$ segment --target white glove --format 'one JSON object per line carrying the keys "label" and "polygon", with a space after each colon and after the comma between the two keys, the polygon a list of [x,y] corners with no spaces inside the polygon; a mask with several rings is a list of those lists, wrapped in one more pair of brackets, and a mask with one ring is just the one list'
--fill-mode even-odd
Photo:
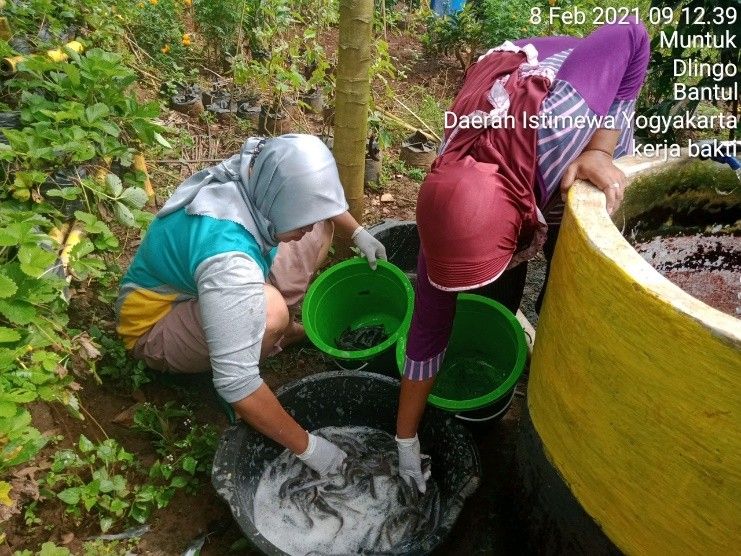
{"label": "white glove", "polygon": [[404,481],[411,487],[413,480],[418,490],[423,494],[426,492],[426,480],[430,478],[431,471],[429,468],[423,473],[421,466],[420,444],[417,434],[412,438],[406,439],[402,439],[395,437],[397,443],[399,460],[399,474]]}
{"label": "white glove", "polygon": [[301,460],[309,467],[318,473],[323,477],[330,474],[338,473],[341,466],[347,454],[334,444],[323,438],[308,433],[308,445],[306,451],[296,456]]}
{"label": "white glove", "polygon": [[359,248],[363,256],[367,258],[370,267],[374,270],[377,268],[377,259],[387,260],[386,251],[384,245],[360,225],[353,233],[351,237],[356,246]]}

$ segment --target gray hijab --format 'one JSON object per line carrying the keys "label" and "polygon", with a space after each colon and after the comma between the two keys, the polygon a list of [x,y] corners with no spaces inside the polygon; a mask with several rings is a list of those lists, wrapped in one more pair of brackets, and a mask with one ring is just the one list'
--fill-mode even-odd
{"label": "gray hijab", "polygon": [[334,158],[324,143],[315,136],[300,134],[290,134],[268,139],[252,137],[245,142],[240,153],[216,165],[200,171],[183,181],[156,216],[161,218],[184,207],[187,213],[193,215],[204,215],[240,224],[253,236],[264,253],[279,243],[275,235],[303,227],[339,215],[348,209]]}

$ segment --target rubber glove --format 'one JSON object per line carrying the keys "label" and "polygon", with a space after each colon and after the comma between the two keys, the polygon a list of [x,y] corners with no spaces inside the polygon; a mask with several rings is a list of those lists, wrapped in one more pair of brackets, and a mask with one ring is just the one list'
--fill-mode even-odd
{"label": "rubber glove", "polygon": [[399,474],[406,483],[412,487],[412,480],[423,495],[426,491],[426,480],[430,478],[431,471],[429,468],[423,472],[421,463],[420,446],[419,440],[417,434],[412,438],[406,439],[402,439],[395,437],[397,444],[399,460]]}
{"label": "rubber glove", "polygon": [[386,251],[384,245],[360,225],[353,233],[351,238],[361,252],[363,256],[367,258],[370,267],[374,270],[377,268],[377,259],[387,260]]}
{"label": "rubber glove", "polygon": [[323,438],[312,434],[307,431],[308,435],[308,444],[307,448],[303,453],[296,456],[301,460],[309,467],[318,473],[322,476],[338,473],[343,462],[347,455],[344,451],[339,448],[334,444]]}

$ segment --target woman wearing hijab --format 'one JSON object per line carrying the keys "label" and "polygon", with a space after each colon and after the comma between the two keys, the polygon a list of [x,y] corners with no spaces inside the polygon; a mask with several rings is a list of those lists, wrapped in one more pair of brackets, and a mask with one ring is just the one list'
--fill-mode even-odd
{"label": "woman wearing hijab", "polygon": [[622,200],[625,177],[612,160],[632,152],[632,112],[645,76],[649,55],[649,41],[645,28],[633,19],[621,24],[603,26],[585,38],[547,37],[507,42],[483,55],[468,71],[452,108],[458,122],[477,116],[489,125],[474,130],[461,125],[447,131],[441,152],[420,189],[417,207],[417,222],[421,242],[414,312],[409,334],[397,422],[397,437],[400,476],[424,492],[429,472],[422,473],[417,429],[436,375],[443,362],[454,319],[457,293],[465,290],[499,300],[513,312],[518,309],[524,288],[528,260],[544,247],[548,272],[563,209],[562,197],[576,178],[588,180],[606,194],[606,208],[611,214]]}
{"label": "woman wearing hijab", "polygon": [[157,370],[184,374],[212,370],[216,390],[223,399],[232,404],[237,414],[254,428],[294,452],[304,463],[322,475],[336,471],[346,454],[325,439],[309,434],[286,412],[259,375],[259,364],[266,356],[303,337],[303,328],[291,318],[314,272],[327,255],[334,228],[352,238],[373,268],[377,258],[385,258],[384,247],[350,216],[333,156],[318,138],[307,135],[285,135],[270,139],[250,138],[240,153],[217,165],[198,172],[183,182],[153,220],[122,282],[116,309],[119,334],[132,355]]}

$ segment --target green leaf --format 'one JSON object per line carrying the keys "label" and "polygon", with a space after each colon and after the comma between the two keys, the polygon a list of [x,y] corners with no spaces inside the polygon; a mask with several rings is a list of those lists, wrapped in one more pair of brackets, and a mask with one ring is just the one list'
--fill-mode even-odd
{"label": "green leaf", "polygon": [[81,452],[86,453],[91,452],[95,450],[95,446],[85,435],[81,435],[78,443],[78,447]]}
{"label": "green leaf", "polygon": [[73,161],[78,162],[84,162],[92,159],[95,157],[96,153],[95,145],[91,141],[85,140],[73,140],[66,144],[65,147],[66,151],[71,155]]}
{"label": "green leaf", "polygon": [[130,149],[123,153],[119,157],[119,161],[120,165],[126,168],[130,168],[133,163],[134,152]]}
{"label": "green leaf", "polygon": [[17,231],[14,227],[9,227],[5,228],[0,228],[0,247],[15,246],[20,243],[20,238]]}
{"label": "green leaf", "polygon": [[136,223],[135,219],[131,211],[127,206],[120,202],[116,201],[113,207],[113,211],[116,218],[120,223],[126,226],[134,227]]}
{"label": "green leaf", "polygon": [[119,200],[137,209],[141,209],[148,202],[148,195],[143,189],[136,187],[131,187],[124,190],[122,194],[120,195]]}
{"label": "green leaf", "polygon": [[29,276],[37,278],[44,274],[55,261],[57,257],[55,253],[46,251],[36,246],[27,245],[23,245],[19,248],[18,255],[18,259],[20,263],[21,270]]}
{"label": "green leaf", "polygon": [[123,511],[130,505],[128,503],[120,498],[114,498],[111,502],[110,507],[110,511],[119,517],[123,515]]}
{"label": "green leaf", "polygon": [[149,518],[152,510],[148,507],[140,504],[135,504],[132,508],[130,512],[130,517],[139,523],[146,523]]}
{"label": "green leaf", "polygon": [[113,489],[116,492],[120,495],[124,494],[127,489],[127,485],[126,480],[122,475],[118,474],[112,477]]}
{"label": "green leaf", "polygon": [[12,329],[5,327],[0,327],[0,343],[10,343],[14,342],[19,341],[21,337],[19,333]]}
{"label": "green leaf", "polygon": [[84,226],[85,232],[89,234],[111,233],[110,230],[105,223],[97,219],[97,217],[89,213],[79,211],[75,211],[75,218],[83,222]]}
{"label": "green leaf", "polygon": [[60,547],[56,546],[53,542],[49,541],[43,544],[40,551],[38,552],[38,556],[70,556],[71,552],[65,547]]}
{"label": "green leaf", "polygon": [[107,105],[102,103],[96,103],[95,105],[87,107],[85,110],[85,114],[88,122],[92,123],[108,115],[110,111]]}
{"label": "green leaf", "polygon": [[114,522],[113,518],[109,517],[102,517],[100,520],[100,528],[102,533],[105,533],[113,526]]}
{"label": "green leaf", "polygon": [[121,195],[123,188],[122,181],[116,174],[108,173],[105,178],[105,182],[108,189],[113,196],[117,198]]}
{"label": "green leaf", "polygon": [[99,480],[94,480],[83,488],[80,489],[80,494],[83,505],[88,512],[97,504],[99,491]]}
{"label": "green leaf", "polygon": [[107,121],[99,121],[94,124],[94,126],[109,135],[117,138],[120,134],[120,129],[115,123]]}
{"label": "green leaf", "polygon": [[15,173],[14,187],[18,189],[27,189],[37,184],[41,184],[47,179],[47,175],[43,172],[39,171],[24,171]]}
{"label": "green leaf", "polygon": [[23,388],[19,388],[6,392],[4,391],[0,392],[0,401],[9,401],[17,403],[28,403],[36,399],[36,395],[34,391],[30,391]]}
{"label": "green leaf", "polygon": [[67,187],[63,188],[57,189],[52,189],[45,192],[45,197],[57,197],[61,198],[65,200],[73,200],[77,199],[79,194],[81,193],[81,189],[77,187]]}
{"label": "green leaf", "polygon": [[109,479],[101,479],[99,488],[100,492],[105,493],[112,492],[114,489],[114,482]]}
{"label": "green leaf", "polygon": [[154,138],[159,144],[168,149],[172,149],[172,145],[158,132],[155,132],[153,135]]}
{"label": "green leaf", "polygon": [[75,506],[80,500],[80,487],[71,487],[73,488],[68,488],[58,493],[57,497],[67,504],[71,506]]}
{"label": "green leaf", "polygon": [[0,401],[0,418],[9,418],[15,415],[17,410],[18,406],[17,404],[11,401]]}
{"label": "green leaf", "polygon": [[105,439],[98,447],[96,453],[97,457],[106,464],[112,464],[116,462],[117,456],[117,442],[113,439]]}
{"label": "green leaf", "polygon": [[7,298],[15,294],[18,288],[15,282],[9,277],[2,273],[0,273],[0,298]]}
{"label": "green leaf", "polygon": [[13,324],[22,325],[26,325],[32,322],[37,315],[36,307],[27,302],[14,299],[8,300],[0,299],[0,313]]}
{"label": "green leaf", "polygon": [[186,456],[183,460],[182,465],[183,469],[192,475],[195,473],[198,463],[196,459],[190,456]]}
{"label": "green leaf", "polygon": [[182,476],[174,476],[171,481],[170,486],[177,488],[182,488],[186,486],[188,482],[187,478],[186,478]]}
{"label": "green leaf", "polygon": [[76,88],[80,83],[80,73],[76,66],[69,64],[64,64],[61,69],[67,76],[71,85]]}

